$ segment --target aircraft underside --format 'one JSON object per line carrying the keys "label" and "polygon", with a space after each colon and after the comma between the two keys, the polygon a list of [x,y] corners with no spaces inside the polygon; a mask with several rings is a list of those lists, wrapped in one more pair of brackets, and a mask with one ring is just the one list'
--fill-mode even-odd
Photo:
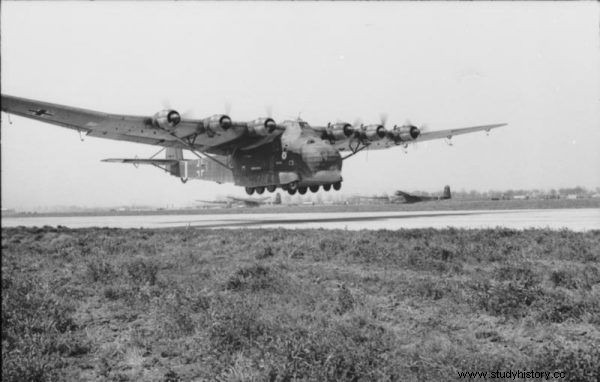
{"label": "aircraft underside", "polygon": [[255,192],[258,194],[263,194],[265,190],[269,192],[274,192],[278,188],[285,190],[293,196],[297,191],[300,194],[304,194],[309,190],[314,193],[318,192],[322,185],[323,190],[328,191],[332,189],[337,190],[341,188],[342,177],[339,171],[322,171],[302,177],[299,172],[293,171],[257,171],[253,173],[234,178],[236,185],[244,186],[247,194],[251,195]]}
{"label": "aircraft underside", "polygon": [[[195,179],[214,181],[220,183],[231,183],[244,187],[248,194],[262,194],[266,191],[273,192],[279,188],[285,190],[292,195],[296,193],[304,194],[308,191],[317,192],[321,188],[326,191],[340,189],[342,180],[341,171],[341,159],[338,153],[325,143],[313,142],[311,149],[295,150],[282,150],[280,140],[276,140],[267,145],[255,150],[239,151],[227,157],[214,157],[197,160],[185,160],[181,159],[177,165],[172,165],[169,171],[172,175],[180,177],[184,181]],[[221,164],[228,164],[229,169]]]}

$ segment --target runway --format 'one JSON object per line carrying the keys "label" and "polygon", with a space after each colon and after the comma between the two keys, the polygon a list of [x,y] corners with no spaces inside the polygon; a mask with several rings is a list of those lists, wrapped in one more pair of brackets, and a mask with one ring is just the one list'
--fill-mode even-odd
{"label": "runway", "polygon": [[2,227],[29,226],[65,226],[71,228],[98,227],[127,228],[156,228],[179,227],[228,228],[284,228],[293,229],[312,228],[357,230],[368,229],[372,230],[387,229],[391,230],[417,228],[486,228],[503,227],[515,229],[540,228],[561,229],[565,228],[576,231],[600,229],[600,209],[594,208],[576,209],[505,210],[379,212],[304,213],[254,214],[151,215],[123,216],[29,217],[2,217]]}

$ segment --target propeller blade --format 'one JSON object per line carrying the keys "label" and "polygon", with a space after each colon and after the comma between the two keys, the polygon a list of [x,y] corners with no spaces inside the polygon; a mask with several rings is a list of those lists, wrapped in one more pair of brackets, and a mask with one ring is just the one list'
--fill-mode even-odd
{"label": "propeller blade", "polygon": [[[170,100],[165,98],[166,99],[161,100],[161,103],[162,109],[169,110],[175,110],[172,106]],[[182,118],[191,118],[191,117],[194,112],[193,108],[189,108],[182,112],[177,111]]]}
{"label": "propeller blade", "polygon": [[386,113],[380,113],[380,117],[381,125],[385,126],[387,122],[388,116],[388,114]]}
{"label": "propeller blade", "polygon": [[193,109],[189,108],[180,113],[181,117],[185,117],[189,118],[193,115],[194,111]]}
{"label": "propeller blade", "polygon": [[170,100],[165,98],[161,100],[161,105],[163,108],[164,109],[172,109]]}
{"label": "propeller blade", "polygon": [[266,114],[268,118],[274,118],[272,117],[273,113],[273,106],[271,105],[266,105],[265,108]]}

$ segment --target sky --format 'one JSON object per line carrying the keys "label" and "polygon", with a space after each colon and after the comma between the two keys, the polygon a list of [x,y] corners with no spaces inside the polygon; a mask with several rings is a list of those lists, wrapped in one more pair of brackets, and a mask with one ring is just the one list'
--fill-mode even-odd
{"label": "sky", "polygon": [[[270,107],[276,121],[300,116],[314,126],[337,120],[377,122],[381,113],[388,113],[388,126],[409,122],[433,130],[506,122],[510,125],[490,132],[454,137],[452,147],[443,141],[423,142],[405,152],[399,148],[364,152],[344,162],[342,194],[379,194],[402,190],[440,191],[446,183],[456,190],[546,189],[579,186],[594,188],[600,186],[600,64],[599,4],[595,2],[502,3],[390,2],[295,2],[291,3],[213,2],[3,2],[1,16],[1,93],[107,112],[150,116],[167,105],[197,118],[225,112],[228,103],[233,120],[248,120],[265,115]],[[99,207],[121,205],[181,206],[220,195],[245,195],[243,188],[200,181],[182,182],[154,168],[99,162],[108,157],[150,157],[159,147],[87,137],[83,142],[75,131],[14,116],[2,113],[1,140],[2,208],[24,209],[60,205]]]}

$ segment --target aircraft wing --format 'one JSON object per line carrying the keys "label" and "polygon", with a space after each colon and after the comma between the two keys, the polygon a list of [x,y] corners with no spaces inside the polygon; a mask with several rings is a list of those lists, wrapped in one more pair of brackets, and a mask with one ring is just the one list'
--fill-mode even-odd
{"label": "aircraft wing", "polygon": [[230,203],[228,201],[220,200],[196,200],[196,202],[211,204],[226,204]]}
{"label": "aircraft wing", "polygon": [[413,195],[407,193],[400,190],[397,190],[395,193],[396,196],[400,196],[405,198],[409,197],[413,197]]}
{"label": "aircraft wing", "polygon": [[228,199],[232,200],[232,201],[245,203],[247,205],[259,205],[264,204],[266,200],[270,198],[268,196],[260,198],[244,198],[232,196],[227,196]]}
{"label": "aircraft wing", "polygon": [[[445,138],[449,139],[454,136],[481,131],[487,131],[507,125],[506,123],[493,124],[476,126],[463,128],[432,131],[427,131],[419,132],[416,138],[401,140],[395,126],[393,130],[388,130],[386,136],[376,139],[370,141],[364,138],[356,139],[356,135],[351,135],[333,142],[334,147],[340,151],[348,151],[352,153],[344,158],[344,159],[349,157],[367,147],[371,150],[385,149],[402,145],[413,144],[418,142]],[[419,131],[416,126],[403,126],[416,129],[416,131]],[[317,128],[317,131],[321,131],[327,128]],[[366,133],[363,130],[362,134]]]}
{"label": "aircraft wing", "polygon": [[476,126],[463,128],[442,130],[437,131],[425,132],[421,132],[420,136],[413,142],[417,142],[445,138],[451,138],[456,135],[466,134],[475,132],[480,131],[486,131],[488,132],[493,129],[507,125],[505,122],[500,124],[495,124]]}
{"label": "aircraft wing", "polygon": [[389,200],[389,197],[387,196],[361,196],[359,197],[363,199],[380,200]]}
{"label": "aircraft wing", "polygon": [[247,127],[242,125],[235,125],[226,130],[212,131],[207,131],[203,120],[183,119],[172,130],[168,131],[154,125],[152,116],[138,116],[113,114],[17,97],[2,94],[1,99],[1,110],[8,113],[71,129],[76,130],[89,136],[154,145],[187,149],[191,147],[201,152],[226,153],[236,147],[254,144],[256,140],[247,136]]}
{"label": "aircraft wing", "polygon": [[122,158],[111,158],[107,159],[103,159],[102,162],[121,163],[140,164],[163,165],[174,165],[179,163],[179,160],[171,159],[142,159],[134,158],[136,159]]}

